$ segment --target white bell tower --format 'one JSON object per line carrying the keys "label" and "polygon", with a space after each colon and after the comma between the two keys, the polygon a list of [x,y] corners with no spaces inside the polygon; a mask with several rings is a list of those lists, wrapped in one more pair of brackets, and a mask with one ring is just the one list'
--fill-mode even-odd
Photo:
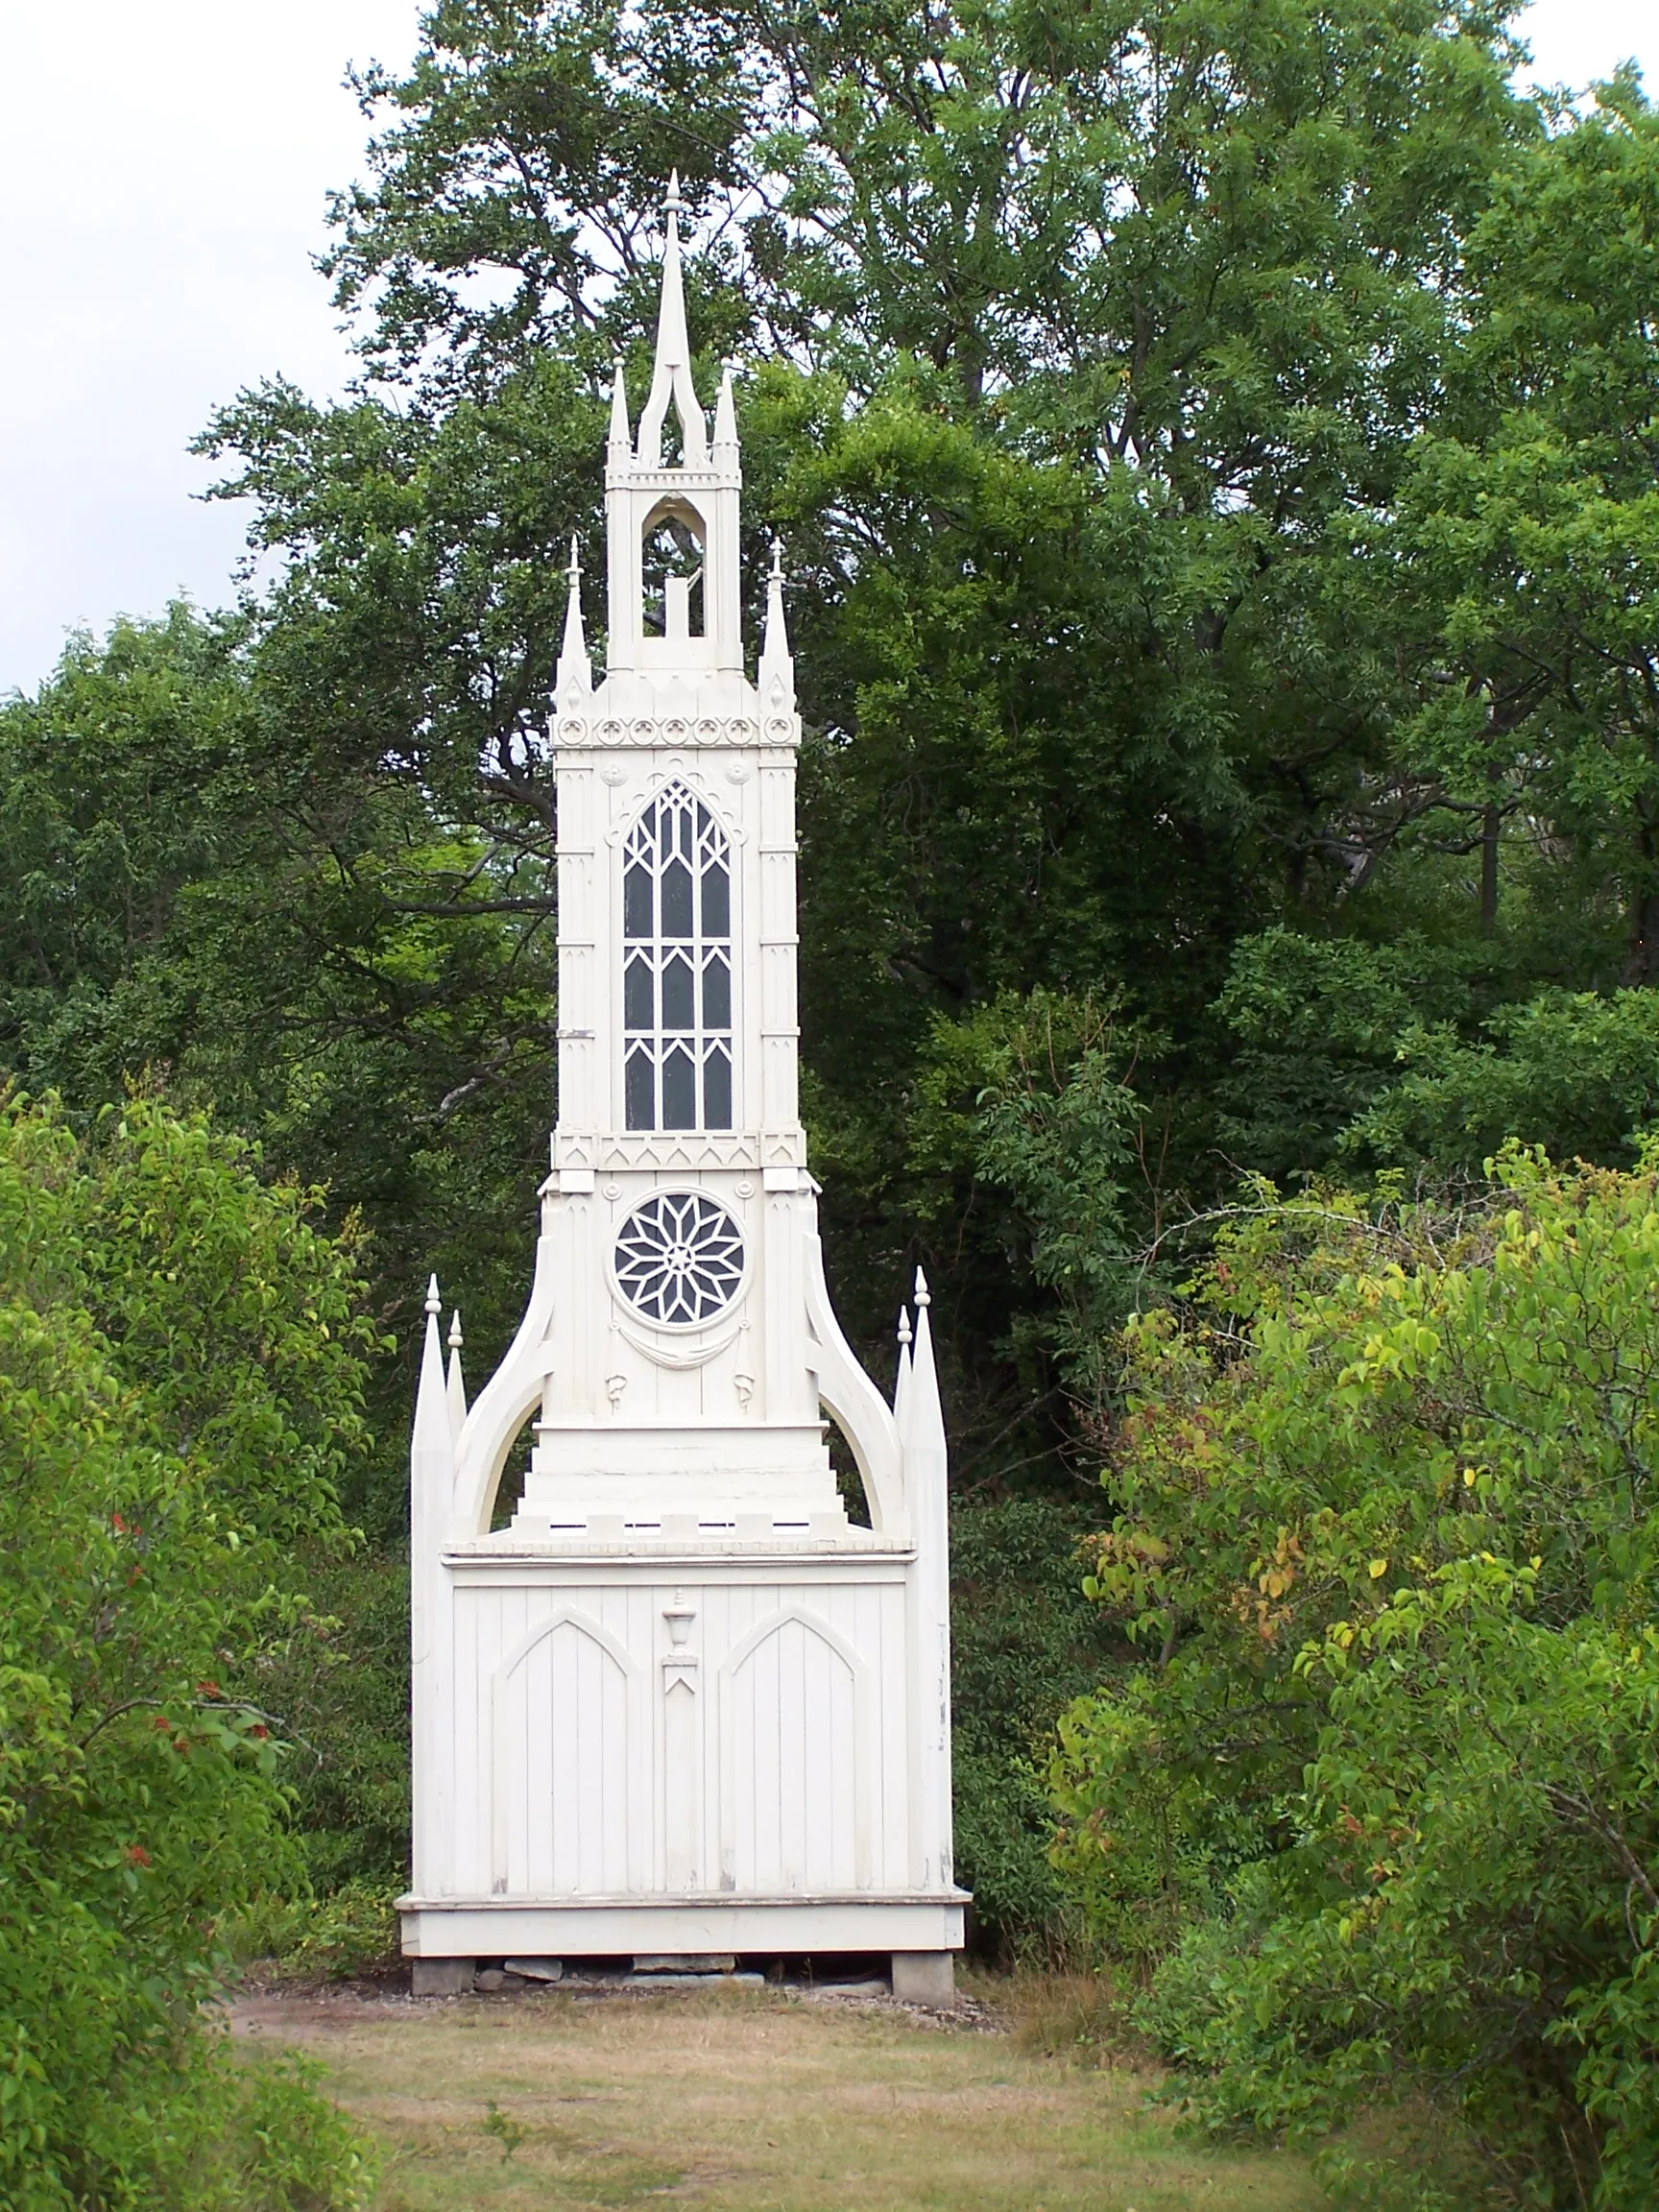
{"label": "white bell tower", "polygon": [[[946,1996],[967,1900],[951,1880],[945,1437],[921,1276],[891,1409],[854,1358],[829,1303],[797,1093],[794,781],[800,732],[776,548],[756,683],[744,675],[739,589],[739,453],[730,370],[721,380],[711,438],[691,379],[672,186],[653,382],[635,436],[618,365],[607,457],[609,670],[595,687],[586,645],[574,545],[554,725],[559,825],[559,1105],[531,1298],[512,1350],[468,1412],[456,1330],[445,1379],[434,1282],[412,1447],[414,1880],[399,1911],[418,1988],[459,1987],[478,1959],[892,1953],[896,1989]],[[824,1442],[830,1415],[857,1461],[871,1526],[849,1522]],[[535,1436],[517,1511],[493,1529],[503,1469],[528,1421]]]}

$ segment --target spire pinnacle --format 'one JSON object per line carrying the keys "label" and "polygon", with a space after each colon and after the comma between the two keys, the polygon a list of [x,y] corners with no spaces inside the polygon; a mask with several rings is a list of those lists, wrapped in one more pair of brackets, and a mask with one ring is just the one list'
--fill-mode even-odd
{"label": "spire pinnacle", "polygon": [[572,687],[579,693],[589,693],[592,687],[592,673],[584,632],[580,587],[581,569],[577,536],[573,532],[567,569],[568,589],[562,646],[556,670],[555,688],[562,702]]}
{"label": "spire pinnacle", "polygon": [[897,1333],[899,1349],[893,1399],[893,1407],[896,1420],[902,1431],[907,1417],[907,1406],[912,1381],[912,1331],[908,1310],[902,1305]]}
{"label": "spire pinnacle", "polygon": [[425,1323],[411,1445],[412,1509],[418,1517],[436,1504],[445,1505],[453,1471],[453,1434],[444,1365],[440,1319],[441,1301],[436,1274],[430,1278],[425,1302]]}
{"label": "spire pinnacle", "polygon": [[613,456],[619,452],[632,455],[632,435],[629,423],[624,368],[621,356],[617,355],[614,359],[609,443]]}
{"label": "spire pinnacle", "polygon": [[734,364],[730,359],[724,363],[716,406],[713,438],[713,450],[716,456],[724,457],[728,451],[734,456],[738,444],[735,421],[733,384]]}
{"label": "spire pinnacle", "polygon": [[671,398],[681,421],[684,462],[688,466],[708,465],[708,426],[690,376],[690,354],[685,319],[678,219],[682,204],[676,169],[664,202],[666,231],[653,381],[639,427],[637,461],[642,469],[661,467],[661,429]]}
{"label": "spire pinnacle", "polygon": [[458,1441],[468,1411],[462,1361],[463,1341],[460,1310],[457,1307],[453,1313],[448,1338],[449,1358],[445,1395],[452,1437]]}
{"label": "spire pinnacle", "polygon": [[766,711],[773,714],[793,712],[795,697],[793,661],[790,653],[783,601],[783,573],[781,542],[775,535],[772,541],[772,565],[768,578],[765,620],[757,680]]}
{"label": "spire pinnacle", "polygon": [[943,1476],[945,1440],[942,1410],[928,1310],[931,1302],[923,1272],[918,1268],[915,1293],[916,1324],[903,1397],[904,1442],[907,1452],[938,1450],[939,1471]]}

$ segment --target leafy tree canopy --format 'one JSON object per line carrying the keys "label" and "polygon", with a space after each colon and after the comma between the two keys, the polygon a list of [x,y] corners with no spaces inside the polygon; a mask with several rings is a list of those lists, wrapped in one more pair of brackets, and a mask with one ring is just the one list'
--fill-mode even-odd
{"label": "leafy tree canopy", "polygon": [[294,1868],[279,1759],[282,1721],[265,1707],[261,1677],[283,1644],[317,1627],[292,1575],[296,1545],[346,1543],[336,1497],[349,1460],[363,1451],[364,1358],[374,1348],[349,1246],[331,1244],[308,1222],[309,1194],[260,1183],[244,1149],[135,1098],[77,1140],[56,1107],[12,1100],[0,1109],[0,1424],[7,1467],[0,1487],[0,2060],[8,2086],[0,2143],[0,2193],[22,2212],[62,2212],[85,2204],[324,2207],[343,2212],[367,2202],[372,2172],[342,2122],[296,2078],[237,2075],[204,2039],[197,2012],[225,1975],[224,1915]]}
{"label": "leafy tree canopy", "polygon": [[1446,2195],[1447,2175],[1352,2175],[1367,2203],[1521,2202],[1634,2212],[1650,2197],[1656,2128],[1653,1940],[1659,1923],[1653,1753],[1659,1650],[1654,1629],[1655,1254],[1659,1224],[1654,1166],[1559,1174],[1541,1157],[1511,1148],[1481,1199],[1463,1208],[1365,1207],[1338,1190],[1260,1206],[1225,1234],[1186,1316],[1153,1312],[1134,1330],[1130,1408],[1107,1477],[1120,1503],[1088,1585],[1141,1656],[1116,1694],[1081,1700],[1064,1719],[1050,1782],[1064,1823],[1055,1859],[1079,1900],[1115,1942],[1168,1955],[1145,2008],[1145,2023],[1185,2067],[1183,2088],[1204,2122],[1324,2135],[1352,2119],[1357,2100],[1421,2095],[1459,2119],[1474,2163]]}

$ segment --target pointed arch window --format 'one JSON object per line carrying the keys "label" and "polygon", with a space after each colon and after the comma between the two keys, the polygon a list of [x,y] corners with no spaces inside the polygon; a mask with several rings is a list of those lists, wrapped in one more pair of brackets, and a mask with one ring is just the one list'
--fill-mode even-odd
{"label": "pointed arch window", "polygon": [[731,868],[728,841],[706,805],[682,784],[673,783],[643,808],[624,846],[623,902],[624,1099],[626,1127],[633,1130],[730,1129],[733,1111]]}
{"label": "pointed arch window", "polygon": [[641,538],[641,617],[644,636],[678,642],[705,636],[705,531],[701,516],[688,501],[676,497],[660,501],[646,519]]}

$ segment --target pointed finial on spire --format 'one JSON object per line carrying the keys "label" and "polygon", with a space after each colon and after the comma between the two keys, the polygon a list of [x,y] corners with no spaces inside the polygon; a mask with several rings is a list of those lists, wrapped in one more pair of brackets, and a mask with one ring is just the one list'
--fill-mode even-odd
{"label": "pointed finial on spire", "polygon": [[449,1356],[445,1394],[451,1434],[458,1441],[468,1411],[462,1361],[463,1339],[460,1310],[458,1307],[453,1313],[448,1338]]}
{"label": "pointed finial on spire", "polygon": [[678,216],[682,204],[676,170],[665,198],[666,230],[653,380],[639,426],[637,462],[641,469],[654,469],[661,467],[661,430],[671,397],[680,416],[684,464],[690,466],[707,466],[709,430],[692,383],[683,285]]}
{"label": "pointed finial on spire", "polygon": [[579,547],[577,537],[572,533],[568,569],[568,589],[562,646],[556,669],[555,689],[562,705],[569,693],[588,694],[592,688],[591,666],[586,643],[581,602]]}
{"label": "pointed finial on spire", "polygon": [[729,359],[723,365],[715,413],[713,439],[713,450],[716,456],[735,455],[738,443],[734,410],[733,386],[734,363]]}
{"label": "pointed finial on spire", "polygon": [[668,188],[663,202],[664,211],[672,218],[681,210],[683,204],[680,195],[677,166],[672,170]]}
{"label": "pointed finial on spire", "polygon": [[795,692],[793,662],[790,652],[783,604],[783,574],[781,542],[775,535],[772,541],[772,566],[768,577],[766,609],[757,683],[767,716],[787,715],[794,711]]}
{"label": "pointed finial on spire", "polygon": [[412,1511],[419,1523],[434,1504],[446,1508],[453,1471],[453,1428],[447,1401],[440,1320],[441,1299],[436,1274],[431,1275],[424,1303],[425,1321],[411,1446]]}
{"label": "pointed finial on spire", "polygon": [[918,1266],[915,1285],[916,1327],[903,1397],[902,1441],[907,1454],[922,1448],[939,1453],[939,1476],[943,1479],[944,1429],[928,1309],[931,1302],[924,1271]]}
{"label": "pointed finial on spire", "polygon": [[614,359],[609,443],[613,454],[618,451],[629,455],[632,451],[632,436],[629,423],[624,368],[622,359],[619,353]]}
{"label": "pointed finial on spire", "polygon": [[907,1403],[912,1383],[912,1332],[908,1310],[902,1305],[897,1333],[899,1348],[893,1401],[894,1416],[902,1431],[907,1415]]}

